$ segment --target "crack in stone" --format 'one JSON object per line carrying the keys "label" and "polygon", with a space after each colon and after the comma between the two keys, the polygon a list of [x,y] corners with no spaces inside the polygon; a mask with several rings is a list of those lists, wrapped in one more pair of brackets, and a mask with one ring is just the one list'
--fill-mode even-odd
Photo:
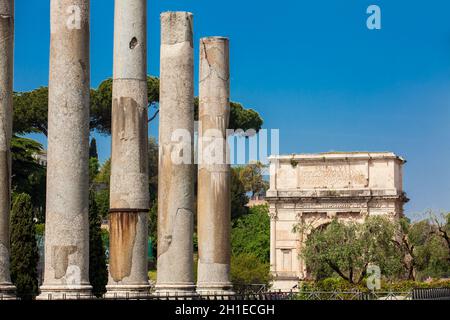
{"label": "crack in stone", "polygon": [[[204,40],[201,40],[202,45],[204,49],[205,57],[205,59],[207,63],[209,68],[209,72],[206,76],[199,80],[200,83],[204,82],[204,81],[210,77],[213,72],[217,75],[218,78],[225,82],[228,82],[230,78],[230,76],[227,77],[229,78],[224,78],[220,76],[220,75],[212,65],[209,60],[208,53],[208,49],[207,51],[206,45]],[[222,53],[223,55],[223,52]]]}
{"label": "crack in stone", "polygon": [[167,246],[158,256],[159,257],[168,252],[172,243],[174,230],[176,223],[177,218],[181,211],[187,212],[189,215],[193,215],[193,213],[191,209],[187,208],[178,208],[173,222],[171,227],[172,229],[170,233],[169,234],[164,236],[164,241],[166,242]]}

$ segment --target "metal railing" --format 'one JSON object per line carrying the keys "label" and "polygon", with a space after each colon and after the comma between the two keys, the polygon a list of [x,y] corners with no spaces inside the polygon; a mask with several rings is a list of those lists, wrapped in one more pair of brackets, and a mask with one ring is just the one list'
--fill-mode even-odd
{"label": "metal railing", "polygon": [[[257,286],[252,286],[248,288],[241,287],[240,292],[237,289],[235,294],[208,294],[196,295],[198,294],[183,295],[163,294],[157,295],[147,292],[136,294],[114,295],[105,296],[98,298],[93,295],[63,295],[56,297],[49,295],[47,300],[194,300],[213,301],[217,300],[230,301],[236,301],[251,300],[255,301],[296,300],[396,300],[450,300],[450,288],[414,289],[410,291],[391,291],[387,292],[377,291],[372,292],[350,291],[309,291],[307,290],[298,292],[268,291]],[[0,293],[0,300],[34,300],[36,296],[32,295],[26,296],[22,299],[16,298],[11,299],[10,296],[4,296]]]}
{"label": "metal railing", "polygon": [[450,288],[435,288],[431,289],[421,288],[417,288],[412,291],[412,299],[415,300],[450,300]]}

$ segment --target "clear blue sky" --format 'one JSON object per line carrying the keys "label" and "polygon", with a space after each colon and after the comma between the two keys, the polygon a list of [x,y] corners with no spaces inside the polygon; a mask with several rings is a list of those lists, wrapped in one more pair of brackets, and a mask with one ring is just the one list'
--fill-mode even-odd
{"label": "clear blue sky", "polygon": [[[392,151],[408,159],[404,173],[405,189],[411,199],[406,209],[409,216],[428,209],[450,210],[450,17],[450,0],[277,0],[238,0],[216,1],[194,0],[149,0],[149,74],[159,75],[159,13],[168,10],[186,10],[194,13],[196,43],[201,36],[221,35],[229,36],[231,40],[232,99],[257,110],[265,120],[264,128],[280,128],[281,153],[298,153],[332,151]],[[48,84],[49,23],[49,0],[16,0],[15,91],[26,91]],[[92,0],[91,11],[91,67],[93,88],[112,74],[113,18],[113,0]],[[382,31],[369,31],[366,27],[366,8],[371,4],[380,5],[382,12]],[[101,160],[110,157],[110,137],[98,137]],[[155,123],[149,131],[156,136],[157,129]]]}

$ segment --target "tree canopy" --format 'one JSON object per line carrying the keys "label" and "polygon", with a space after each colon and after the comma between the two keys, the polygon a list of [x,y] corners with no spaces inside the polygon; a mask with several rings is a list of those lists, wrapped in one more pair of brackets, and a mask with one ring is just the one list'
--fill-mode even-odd
{"label": "tree canopy", "polygon": [[[359,285],[366,275],[369,264],[374,264],[380,267],[382,274],[387,276],[397,274],[402,265],[400,263],[401,259],[390,240],[394,238],[395,230],[387,218],[376,216],[374,217],[368,217],[364,223],[352,222],[341,222],[335,219],[329,224],[323,228],[315,229],[307,238],[305,247],[302,251],[302,255],[305,260],[308,270],[317,278],[331,276],[333,272],[350,283]],[[299,232],[305,232],[304,229]]]}
{"label": "tree canopy", "polygon": [[[327,226],[313,230],[307,237],[306,243],[301,255],[305,260],[309,272],[318,280],[336,275],[352,284],[359,284],[365,278],[368,264],[374,264],[380,267],[383,277],[389,279],[423,280],[429,277],[438,278],[450,276],[449,252],[444,239],[439,233],[437,224],[428,219],[412,223],[406,218],[395,220],[382,216],[369,216],[364,223],[338,221],[334,220]],[[309,227],[302,225],[295,229],[300,232],[308,232]]]}
{"label": "tree canopy", "polygon": [[[47,136],[48,132],[48,87],[42,87],[28,92],[14,92],[14,132],[17,134],[42,133]],[[97,89],[91,89],[90,98],[91,104],[90,109],[90,128],[102,134],[110,135],[111,131],[112,81],[111,77],[101,82]],[[257,131],[262,127],[263,121],[259,114],[254,110],[244,108],[241,104],[231,101],[230,129],[240,129],[244,130],[253,129]],[[149,121],[153,120],[158,114],[159,92],[159,79],[152,76],[148,76],[147,81],[149,110],[150,116]],[[195,119],[198,120],[198,99],[194,99],[195,113]]]}
{"label": "tree canopy", "polygon": [[14,136],[11,143],[12,161],[12,191],[18,193],[25,193],[31,196],[31,199],[35,213],[35,215],[40,221],[44,220],[45,211],[46,189],[46,168],[36,160],[36,156],[40,154],[43,150],[42,145],[34,140],[26,138]]}
{"label": "tree canopy", "polygon": [[47,136],[48,132],[48,88],[46,87],[41,87],[29,92],[15,92],[13,96],[13,129],[16,134],[38,133],[42,133]]}
{"label": "tree canopy", "polygon": [[259,194],[265,193],[269,187],[269,183],[264,179],[263,175],[263,171],[265,167],[260,161],[255,163],[251,163],[247,165],[243,166],[236,167],[235,169],[237,172],[238,176],[244,187],[245,191],[251,193],[252,197]]}

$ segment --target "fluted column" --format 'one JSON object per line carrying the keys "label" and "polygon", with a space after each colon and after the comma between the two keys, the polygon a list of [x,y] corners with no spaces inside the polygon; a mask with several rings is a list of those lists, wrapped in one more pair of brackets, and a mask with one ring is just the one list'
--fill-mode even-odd
{"label": "fluted column", "polygon": [[147,265],[148,230],[149,189],[148,180],[148,160],[147,71],[147,0],[115,0],[114,59],[112,122],[112,147],[110,191],[110,254],[108,291],[107,297],[130,297],[147,295],[150,287],[148,282]]}
{"label": "fluted column", "polygon": [[209,37],[200,40],[199,135],[198,196],[198,240],[199,254],[197,292],[202,295],[215,294],[232,294],[230,278],[230,268],[231,246],[230,242],[231,222],[231,214],[230,163],[228,158],[227,131],[230,115],[229,86],[229,42],[227,38],[217,37]]}
{"label": "fluted column", "polygon": [[194,209],[194,185],[193,142],[194,125],[193,44],[193,17],[191,13],[185,12],[166,12],[161,14],[160,116],[159,137],[159,177],[158,200],[158,250],[156,294],[192,294],[195,290],[193,271],[193,231]]}
{"label": "fluted column", "polygon": [[13,54],[14,32],[14,0],[0,0],[0,300],[14,298],[15,287],[11,284],[10,269],[9,221],[11,202],[11,155],[10,151],[12,131],[12,113],[13,91]]}
{"label": "fluted column", "polygon": [[88,213],[89,172],[88,152],[89,146],[89,106],[90,84],[89,38],[90,34],[89,22],[90,4],[89,0],[51,0],[51,17],[50,67],[48,113],[48,143],[47,190],[45,245],[45,265],[44,280],[39,299],[75,299],[89,297],[91,290],[89,282],[89,236]]}

